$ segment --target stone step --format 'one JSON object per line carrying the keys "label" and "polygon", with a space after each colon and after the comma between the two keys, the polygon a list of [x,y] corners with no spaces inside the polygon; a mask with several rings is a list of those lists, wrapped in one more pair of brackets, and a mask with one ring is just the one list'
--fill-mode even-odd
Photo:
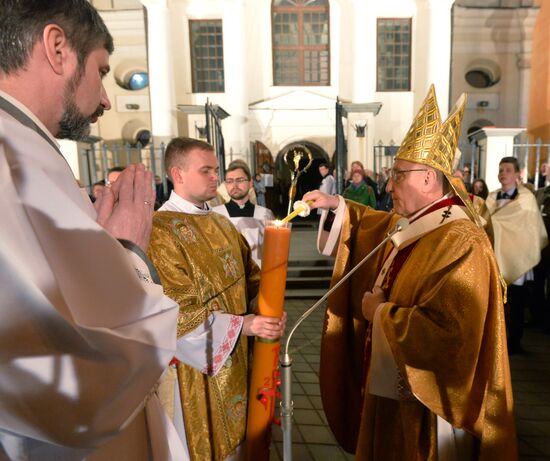
{"label": "stone step", "polygon": [[331,271],[334,266],[334,260],[330,259],[316,259],[306,260],[302,259],[301,261],[289,261],[288,266],[289,270],[296,267],[321,268],[329,268]]}
{"label": "stone step", "polygon": [[305,299],[310,298],[314,300],[313,304],[315,300],[319,299],[326,293],[327,289],[320,288],[298,289],[291,288],[285,291],[285,299]]}
{"label": "stone step", "polygon": [[289,267],[287,277],[318,277],[322,278],[327,277],[331,277],[333,271],[331,267],[324,268],[320,267],[300,266],[302,267]]}
{"label": "stone step", "polygon": [[286,286],[287,289],[315,289],[319,288],[322,289],[326,289],[329,287],[331,278],[329,277],[320,278],[318,277],[292,277],[288,278],[287,277]]}
{"label": "stone step", "polygon": [[289,261],[286,285],[287,290],[290,296],[299,298],[306,297],[310,294],[313,289],[316,294],[323,293],[329,288],[333,270],[334,261],[331,257],[326,259],[314,259],[303,261]]}

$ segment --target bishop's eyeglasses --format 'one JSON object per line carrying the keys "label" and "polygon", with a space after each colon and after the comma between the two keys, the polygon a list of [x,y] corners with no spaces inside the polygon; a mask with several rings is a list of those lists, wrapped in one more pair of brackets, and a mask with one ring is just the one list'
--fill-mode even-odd
{"label": "bishop's eyeglasses", "polygon": [[423,169],[398,169],[394,167],[389,170],[389,175],[393,182],[397,183],[404,179],[406,173],[411,172],[424,172],[429,170],[425,168]]}

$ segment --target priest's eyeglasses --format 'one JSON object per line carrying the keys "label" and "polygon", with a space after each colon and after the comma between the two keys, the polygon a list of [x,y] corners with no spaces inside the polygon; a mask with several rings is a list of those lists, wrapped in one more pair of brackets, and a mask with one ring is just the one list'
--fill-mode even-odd
{"label": "priest's eyeglasses", "polygon": [[395,168],[391,168],[389,171],[389,175],[393,182],[397,183],[404,179],[406,173],[411,172],[424,172],[429,170],[427,169],[406,169],[402,170]]}
{"label": "priest's eyeglasses", "polygon": [[225,179],[225,183],[228,185],[231,185],[235,183],[237,184],[241,184],[247,182],[249,182],[249,179],[245,177],[240,177],[242,178],[237,178],[231,179],[233,178],[227,179]]}

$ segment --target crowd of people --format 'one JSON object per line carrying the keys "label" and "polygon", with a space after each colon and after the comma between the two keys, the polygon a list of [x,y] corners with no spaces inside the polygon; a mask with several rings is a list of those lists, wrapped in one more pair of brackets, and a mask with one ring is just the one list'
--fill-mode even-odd
{"label": "crowd of people", "polygon": [[[0,458],[18,460],[238,460],[244,455],[249,368],[248,337],[270,342],[283,336],[287,316],[271,317],[256,314],[264,220],[274,218],[265,206],[263,181],[242,161],[231,162],[224,174],[225,203],[213,208],[208,203],[219,198],[219,167],[212,145],[186,137],[173,138],[166,147],[165,168],[174,190],[163,191],[162,180],[140,165],[112,168],[103,182],[94,184],[92,201],[77,184],[55,138],[81,139],[111,104],[101,80],[108,72],[113,40],[98,12],[85,0],[0,0],[0,151],[3,219],[0,276],[3,344],[0,427]],[[533,318],[548,322],[548,287],[547,224],[550,220],[550,188],[545,182],[535,194],[522,185],[518,160],[504,156],[496,173],[502,188],[489,193],[485,182],[473,177],[470,165],[453,172],[465,101],[462,96],[446,120],[441,119],[433,85],[396,154],[394,164],[373,178],[360,162],[353,162],[343,196],[337,195],[329,164],[320,165],[321,185],[302,197],[320,212],[318,244],[322,253],[336,256],[332,284],[352,275],[328,300],[321,349],[320,377],[323,407],[338,442],[360,460],[517,460],[517,445],[508,354],[522,351],[521,338],[530,283],[536,298]],[[352,273],[356,264],[370,254],[371,262]],[[379,252],[378,246],[390,232],[392,237]]]}

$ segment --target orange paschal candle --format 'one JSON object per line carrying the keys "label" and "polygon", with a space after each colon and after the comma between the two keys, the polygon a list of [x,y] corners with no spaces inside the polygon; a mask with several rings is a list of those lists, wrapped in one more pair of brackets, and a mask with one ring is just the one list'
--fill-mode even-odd
{"label": "orange paschal candle", "polygon": [[288,265],[288,259],[290,240],[290,227],[281,227],[273,225],[265,228],[263,248],[262,262],[258,306],[258,313],[262,315],[278,317],[282,316],[283,312],[286,280]]}
{"label": "orange paschal candle", "polygon": [[[279,352],[280,346],[279,340],[271,341],[256,338],[254,346],[253,359],[249,394],[246,443],[247,459],[251,461],[269,461],[269,452],[272,424],[277,393]],[[265,229],[258,306],[258,314],[268,316],[281,317],[283,312],[290,240],[290,226],[286,224],[282,226],[268,224]]]}

